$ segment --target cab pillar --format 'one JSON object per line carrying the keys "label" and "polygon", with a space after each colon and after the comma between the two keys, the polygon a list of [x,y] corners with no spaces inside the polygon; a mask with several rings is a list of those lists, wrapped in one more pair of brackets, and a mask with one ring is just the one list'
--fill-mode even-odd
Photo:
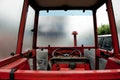
{"label": "cab pillar", "polygon": [[33,58],[33,70],[36,70],[37,69],[36,65],[37,67],[36,58],[36,53],[37,41],[37,36],[38,24],[39,15],[39,11],[37,10],[35,10],[35,14],[34,23],[33,36],[33,42],[32,47],[35,51],[35,56]]}
{"label": "cab pillar", "polygon": [[109,20],[110,24],[110,28],[112,37],[112,42],[114,51],[113,52],[115,57],[117,57],[117,56],[119,53],[119,47],[118,38],[116,26],[114,15],[113,9],[112,2],[111,0],[107,0],[106,4],[108,15]]}
{"label": "cab pillar", "polygon": [[99,69],[99,58],[97,56],[98,43],[98,39],[97,28],[97,23],[96,10],[93,10],[93,20],[94,24],[93,22],[94,26],[94,34],[95,46],[95,69]]}
{"label": "cab pillar", "polygon": [[16,54],[21,54],[22,52],[23,40],[24,36],[25,26],[27,15],[28,8],[29,4],[29,1],[28,0],[24,0],[24,2],[23,6],[21,19],[20,24],[18,35],[18,39],[17,43]]}

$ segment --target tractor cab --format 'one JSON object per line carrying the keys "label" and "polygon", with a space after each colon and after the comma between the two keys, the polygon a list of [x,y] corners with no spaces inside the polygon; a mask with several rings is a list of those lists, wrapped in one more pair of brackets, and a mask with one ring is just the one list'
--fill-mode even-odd
{"label": "tractor cab", "polygon": [[[112,0],[24,0],[21,18],[19,29],[18,36],[16,51],[16,52],[11,54],[11,56],[0,61],[0,80],[9,80],[7,79],[14,80],[26,80],[24,79],[31,80],[81,80],[97,80],[102,79],[100,80],[106,79],[104,80],[116,79],[120,80],[120,62],[119,41],[117,33],[116,25],[115,20],[112,3]],[[73,37],[73,46],[53,46],[49,44],[47,45],[49,46],[39,46],[37,45],[38,35],[49,34],[49,35],[55,34],[52,30],[52,29],[49,31],[53,33],[51,34],[49,32],[45,33],[40,32],[39,34],[38,33],[40,28],[39,27],[38,21],[40,17],[40,12],[45,10],[45,11],[49,12],[49,10],[57,11],[62,10],[63,10],[67,12],[67,10],[81,10],[84,12],[89,9],[92,13],[93,23],[92,30],[93,28],[94,40],[93,38],[94,45],[90,46],[91,45],[78,45],[79,41],[77,35],[81,35],[79,31],[75,31],[71,32]],[[96,13],[99,8],[104,4],[106,5],[109,21],[111,34],[112,44],[113,51],[111,52],[108,51],[103,49],[100,49],[98,45],[97,22],[97,18]],[[32,44],[32,48],[25,52],[23,52],[24,38],[26,25],[27,15],[28,9],[30,5],[35,12],[34,19],[34,25],[32,30],[31,30],[33,35]],[[36,68],[38,67],[37,60],[38,54],[37,50],[47,50],[47,69],[45,70],[40,70]],[[99,70],[99,60],[100,58],[105,59],[107,62],[104,69],[103,70]],[[94,50],[94,55],[91,55],[92,59],[85,56],[88,54],[92,54],[90,53],[85,54],[85,50]],[[29,60],[32,60],[32,63],[29,63]],[[47,41],[43,40],[43,44]],[[63,29],[59,29],[58,32]],[[88,34],[85,34],[81,36],[84,36]],[[45,53],[43,53],[39,55],[43,55]],[[92,69],[93,66],[96,69]],[[87,41],[89,42],[90,37]],[[47,20],[46,18],[46,24],[47,22],[48,18]],[[80,26],[81,28],[85,26]],[[90,64],[93,62],[95,64]],[[68,33],[67,30],[66,33]]]}

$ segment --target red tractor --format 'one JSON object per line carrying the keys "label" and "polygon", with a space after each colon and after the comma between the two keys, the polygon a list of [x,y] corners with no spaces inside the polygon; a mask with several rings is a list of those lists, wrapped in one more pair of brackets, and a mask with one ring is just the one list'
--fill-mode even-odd
{"label": "red tractor", "polygon": [[[119,80],[120,78],[120,56],[118,38],[116,28],[115,18],[114,18],[112,2],[111,0],[62,0],[24,0],[23,8],[22,13],[21,20],[19,28],[18,39],[17,44],[16,53],[11,56],[0,61],[0,80],[49,80],[101,80],[106,80],[115,79]],[[95,45],[93,46],[83,46],[85,45],[78,46],[77,43],[77,34],[79,34],[75,31],[74,30],[72,34],[74,37],[74,46],[64,47],[53,47],[49,45],[45,47],[37,46],[38,21],[39,17],[39,12],[43,10],[47,10],[45,11],[54,10],[66,10],[64,11],[71,10],[83,10],[83,11],[87,10],[91,10],[93,14],[93,24],[94,22],[93,29]],[[108,52],[110,51],[103,50],[98,47],[98,43],[97,26],[97,20],[96,13],[97,9],[101,7],[104,3],[106,6],[108,14],[110,26],[113,49],[113,52]],[[33,41],[32,50],[28,50],[27,52],[22,53],[24,34],[25,30],[25,26],[27,15],[28,7],[30,6],[34,9],[35,13],[33,32]],[[36,50],[37,50],[39,49],[43,50],[44,49],[48,50],[48,60],[47,71],[45,70],[37,70]],[[84,55],[84,50],[86,49],[94,49],[95,51],[95,70],[92,70],[91,67],[90,60],[86,57]],[[104,70],[99,70],[99,58],[103,58],[107,60],[107,62],[106,66]],[[33,60],[32,66],[33,64],[33,69],[31,69],[28,60],[31,59]]]}

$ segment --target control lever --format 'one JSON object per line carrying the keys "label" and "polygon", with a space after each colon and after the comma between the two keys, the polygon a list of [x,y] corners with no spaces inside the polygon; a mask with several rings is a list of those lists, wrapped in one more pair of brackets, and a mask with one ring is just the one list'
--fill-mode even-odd
{"label": "control lever", "polygon": [[77,36],[76,35],[78,34],[77,31],[73,31],[72,34],[74,38],[74,47],[78,46],[77,45]]}

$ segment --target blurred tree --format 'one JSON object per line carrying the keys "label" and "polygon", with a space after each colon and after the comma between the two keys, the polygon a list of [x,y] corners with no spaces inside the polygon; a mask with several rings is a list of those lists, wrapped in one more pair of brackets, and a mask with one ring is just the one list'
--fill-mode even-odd
{"label": "blurred tree", "polygon": [[108,24],[103,24],[99,27],[98,28],[98,35],[110,34],[110,28]]}

